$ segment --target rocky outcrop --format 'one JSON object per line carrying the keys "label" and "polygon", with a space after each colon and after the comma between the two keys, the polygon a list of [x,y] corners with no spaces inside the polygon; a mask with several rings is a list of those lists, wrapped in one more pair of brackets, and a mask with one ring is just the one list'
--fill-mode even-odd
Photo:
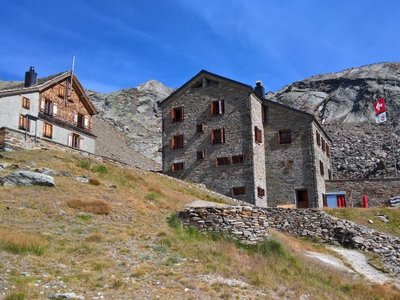
{"label": "rocky outcrop", "polygon": [[[171,94],[173,90],[154,79],[140,85],[136,88],[125,89],[115,92],[107,94],[98,93],[91,91],[86,91],[89,97],[100,113],[97,117],[105,121],[119,130],[122,134],[122,141],[130,148],[147,158],[153,161],[160,166],[161,162],[161,153],[159,149],[161,145],[161,114],[157,106],[157,102],[165,98]],[[98,137],[99,141],[103,140],[107,141],[109,136],[94,127],[94,132]],[[108,143],[104,143],[97,151],[110,152],[107,148],[113,144]],[[95,121],[95,125],[101,121]],[[115,149],[111,152],[115,153]]]}
{"label": "rocky outcrop", "polygon": [[338,219],[327,214],[323,211],[318,209],[297,209],[269,208],[263,209],[255,207],[236,206],[222,208],[208,207],[189,208],[178,213],[179,218],[182,219],[184,224],[194,226],[205,232],[222,232],[227,233],[244,243],[255,243],[259,242],[268,236],[268,226],[298,237],[306,237],[323,243],[374,252],[380,256],[387,269],[396,274],[400,274],[400,238],[388,235],[363,226],[358,225],[350,221]]}
{"label": "rocky outcrop", "polygon": [[36,185],[54,187],[54,178],[48,175],[30,171],[20,170],[12,173],[6,176],[0,178],[0,184],[4,186],[27,185]]}

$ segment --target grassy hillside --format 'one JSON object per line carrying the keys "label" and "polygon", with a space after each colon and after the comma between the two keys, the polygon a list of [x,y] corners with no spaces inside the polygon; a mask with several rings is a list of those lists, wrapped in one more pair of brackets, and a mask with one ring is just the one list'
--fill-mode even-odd
{"label": "grassy hillside", "polygon": [[[400,208],[391,208],[370,208],[366,209],[362,208],[334,209],[326,209],[325,211],[333,216],[340,218],[349,220],[362,225],[367,226],[380,231],[396,236],[400,236]],[[388,222],[384,222],[377,217],[382,215],[387,217]]]}
{"label": "grassy hillside", "polygon": [[[192,229],[183,229],[172,214],[194,199],[202,199],[210,201],[224,201],[200,189],[160,175],[106,164],[61,152],[37,151],[4,153],[0,161],[18,164],[20,168],[35,168],[46,167],[75,175],[85,175],[91,178],[90,183],[81,183],[70,177],[55,176],[56,187],[0,187],[0,298],[11,299],[47,299],[48,295],[58,292],[71,292],[89,299],[235,299],[283,298],[296,299],[303,295],[313,299],[395,299],[398,294],[392,287],[373,285],[308,261],[299,254],[305,250],[326,251],[323,247],[276,233],[273,240],[258,247],[244,247],[223,237],[205,236]],[[2,170],[0,175],[7,174],[10,170]]]}

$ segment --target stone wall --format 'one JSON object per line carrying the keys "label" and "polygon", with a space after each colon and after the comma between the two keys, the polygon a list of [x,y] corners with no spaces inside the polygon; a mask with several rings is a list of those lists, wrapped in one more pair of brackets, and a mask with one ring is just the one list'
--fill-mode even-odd
{"label": "stone wall", "polygon": [[247,206],[231,206],[229,207],[213,207],[189,208],[178,213],[178,216],[185,225],[195,226],[202,231],[218,233],[225,233],[229,234],[234,238],[246,244],[254,244],[262,241],[268,237],[268,225],[265,212],[258,208],[254,208]]}
{"label": "stone wall", "polygon": [[387,206],[389,198],[400,195],[400,178],[387,178],[383,179],[365,179],[343,180],[332,180],[326,181],[326,192],[346,191],[346,207],[362,207],[362,197],[364,194],[368,196],[369,202],[369,207],[380,206]]}
{"label": "stone wall", "polygon": [[[308,190],[309,207],[317,207],[316,199],[314,171],[315,168],[313,163],[312,152],[311,122],[311,117],[303,113],[296,111],[275,103],[269,101],[265,103],[268,108],[268,122],[264,124],[265,138],[266,183],[268,194],[268,206],[272,207],[288,204],[296,205],[296,190]],[[279,143],[279,130],[291,130],[291,143],[285,144]]]}
{"label": "stone wall", "polygon": [[[224,195],[233,196],[232,187],[245,187],[245,194],[235,196],[235,198],[253,204],[255,200],[254,189],[252,153],[252,130],[249,102],[249,94],[253,91],[251,87],[214,76],[210,74],[205,74],[197,77],[175,95],[162,105],[163,115],[163,137],[162,141],[163,157],[163,172],[169,175],[180,179],[203,184],[208,188]],[[230,158],[242,154],[245,160],[241,163],[217,166],[216,162],[218,157],[226,157]],[[225,142],[220,144],[211,144],[211,130],[221,128],[225,129]],[[216,115],[211,114],[211,101],[224,100],[225,113]],[[184,149],[171,149],[171,138],[175,135],[184,135]],[[173,108],[184,107],[184,120],[180,122],[173,122],[171,115]],[[175,163],[184,163],[184,170],[172,171],[171,166]],[[197,151],[204,151],[205,155],[204,159],[197,159]],[[204,132],[197,132],[196,125],[204,124]]]}
{"label": "stone wall", "polygon": [[[311,128],[312,132],[312,142],[314,161],[313,167],[315,176],[316,188],[316,199],[317,207],[323,208],[323,196],[326,192],[326,180],[330,179],[329,174],[330,173],[332,177],[332,166],[330,154],[331,154],[332,144],[327,138],[324,132],[318,127],[314,121]],[[317,131],[320,137],[320,144],[318,144],[317,139]],[[323,148],[323,141],[325,144],[325,148]]]}
{"label": "stone wall", "polygon": [[255,207],[228,206],[220,208],[207,207],[205,208],[189,208],[178,213],[184,224],[195,226],[203,231],[216,232],[224,232],[230,234],[235,238],[245,243],[256,243],[262,240],[268,236],[268,227],[272,227],[298,237],[306,237],[320,241],[320,242],[373,252],[378,254],[387,268],[392,272],[400,275],[400,238],[388,235],[363,226],[358,225],[352,222],[335,218],[318,209],[298,209],[266,208],[262,209]]}

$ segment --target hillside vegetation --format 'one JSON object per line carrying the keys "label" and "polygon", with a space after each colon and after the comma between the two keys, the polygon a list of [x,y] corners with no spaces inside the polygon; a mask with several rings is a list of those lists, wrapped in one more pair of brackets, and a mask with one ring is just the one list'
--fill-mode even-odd
{"label": "hillside vegetation", "polygon": [[[55,187],[30,186],[26,187],[0,187],[0,298],[11,299],[46,299],[52,294],[69,292],[86,299],[271,299],[297,299],[303,295],[307,299],[396,299],[400,296],[394,287],[375,285],[306,260],[300,253],[306,250],[327,252],[324,247],[276,233],[271,240],[257,247],[244,247],[222,236],[211,236],[200,234],[195,230],[183,228],[173,214],[194,199],[223,202],[224,200],[200,188],[161,175],[110,164],[63,152],[37,151],[22,151],[2,154],[0,161],[18,165],[21,169],[46,167],[58,171],[68,172],[73,176],[55,176]],[[78,182],[74,176],[90,176],[89,183]],[[9,173],[10,169],[0,170],[0,176]]]}

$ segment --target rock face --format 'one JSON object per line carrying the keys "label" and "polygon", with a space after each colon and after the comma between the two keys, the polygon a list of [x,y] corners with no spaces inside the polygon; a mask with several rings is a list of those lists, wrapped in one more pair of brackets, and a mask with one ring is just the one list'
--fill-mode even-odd
{"label": "rock face", "polygon": [[[400,158],[400,149],[396,146],[400,140],[400,129],[398,119],[400,115],[400,63],[380,63],[349,69],[335,73],[314,76],[307,79],[290,84],[275,93],[268,93],[267,98],[314,114],[324,125],[333,140],[333,165],[336,178],[367,178],[390,177],[395,175],[395,155],[398,162]],[[372,104],[374,100],[382,96],[387,98],[387,105],[394,128],[390,129],[387,123],[376,126]]]}
{"label": "rock face", "polygon": [[27,185],[37,185],[54,187],[54,178],[51,176],[45,174],[29,171],[18,170],[6,176],[0,178],[0,184],[4,186]]}
{"label": "rock face", "polygon": [[[126,89],[107,94],[98,93],[91,91],[86,91],[89,97],[100,113],[98,117],[117,128],[123,135],[124,140],[129,147],[159,165],[161,164],[161,154],[159,151],[161,144],[161,114],[158,109],[157,105],[157,101],[164,99],[171,94],[173,90],[154,80],[150,80],[140,85],[136,88]],[[98,140],[108,140],[108,136],[95,129],[95,134],[98,135]],[[97,150],[102,154],[101,152],[111,152],[107,148],[107,142]],[[95,120],[95,124],[100,121]]]}

